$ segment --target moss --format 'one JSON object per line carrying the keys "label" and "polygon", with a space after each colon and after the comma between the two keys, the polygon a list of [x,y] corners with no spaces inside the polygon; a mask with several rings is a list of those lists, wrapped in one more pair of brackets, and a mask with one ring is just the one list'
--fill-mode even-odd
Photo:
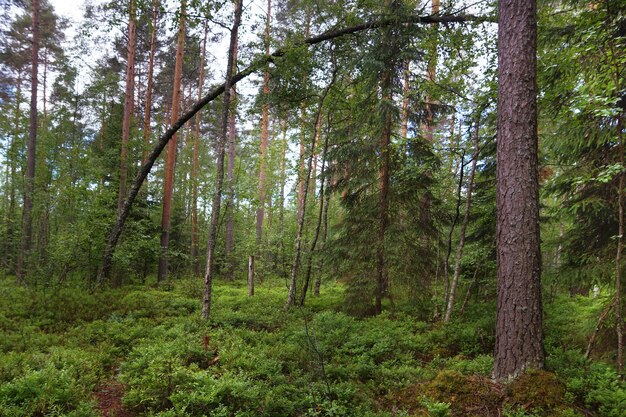
{"label": "moss", "polygon": [[525,373],[511,383],[507,388],[507,402],[515,406],[522,407],[527,410],[535,410],[546,413],[551,413],[557,410],[567,408],[566,393],[565,387],[555,374],[545,371],[537,370],[533,370]]}
{"label": "moss", "polygon": [[456,371],[445,370],[438,373],[436,377],[425,386],[424,395],[437,401],[442,402],[446,402],[451,404],[450,410],[454,416],[485,416],[498,415],[498,410],[502,400],[500,392],[500,387],[487,378],[474,375],[470,376],[466,376]]}

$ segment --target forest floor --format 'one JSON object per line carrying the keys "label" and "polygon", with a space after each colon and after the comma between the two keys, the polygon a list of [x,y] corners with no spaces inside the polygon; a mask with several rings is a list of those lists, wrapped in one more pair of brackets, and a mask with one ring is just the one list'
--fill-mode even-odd
{"label": "forest floor", "polygon": [[471,305],[465,317],[445,326],[427,321],[411,303],[396,306],[378,317],[356,318],[345,313],[343,284],[324,284],[320,297],[310,297],[305,307],[284,311],[286,293],[282,280],[268,280],[258,286],[255,297],[248,298],[242,285],[221,283],[216,286],[214,307],[210,321],[200,319],[201,280],[183,279],[162,287],[132,286],[95,292],[69,288],[23,288],[9,278],[0,279],[0,416],[96,416],[119,417],[144,416],[174,417],[191,416],[324,416],[385,417],[420,416],[589,416],[626,417],[626,388],[610,364],[613,354],[609,329],[600,335],[594,360],[586,360],[581,353],[603,305],[603,299],[557,297],[545,306],[547,371],[531,372],[509,385],[494,384],[489,377],[493,361],[494,306],[490,304]]}

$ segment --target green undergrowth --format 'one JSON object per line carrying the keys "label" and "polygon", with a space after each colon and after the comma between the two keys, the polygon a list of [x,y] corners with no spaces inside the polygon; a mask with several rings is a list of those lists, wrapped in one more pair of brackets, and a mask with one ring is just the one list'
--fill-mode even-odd
{"label": "green undergrowth", "polygon": [[282,282],[269,280],[258,286],[255,297],[247,298],[245,286],[219,283],[215,289],[212,317],[208,322],[200,319],[201,282],[189,279],[172,283],[165,289],[131,286],[91,293],[75,289],[26,289],[6,280],[0,281],[0,416],[100,416],[102,406],[94,393],[112,382],[124,384],[123,403],[128,413],[139,416],[356,416],[387,417],[396,416],[625,416],[626,388],[618,382],[615,370],[604,362],[584,360],[581,352],[588,329],[571,319],[571,314],[595,314],[598,305],[588,300],[561,300],[547,308],[547,343],[549,372],[530,372],[508,386],[495,384],[488,378],[493,364],[494,319],[487,308],[470,310],[470,318],[443,326],[416,318],[401,307],[377,317],[355,318],[344,313],[342,285],[336,284],[323,285],[321,297],[310,297],[306,307],[284,311],[286,292]]}

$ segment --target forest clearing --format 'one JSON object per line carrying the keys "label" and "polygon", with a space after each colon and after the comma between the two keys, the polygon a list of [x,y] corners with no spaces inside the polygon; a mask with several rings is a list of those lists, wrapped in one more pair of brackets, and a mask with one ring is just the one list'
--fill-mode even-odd
{"label": "forest clearing", "polygon": [[623,118],[626,111],[626,5],[623,0],[78,0],[0,0],[0,416],[189,416],[402,417],[415,416],[572,417],[577,416],[626,417],[626,384],[624,380],[624,256],[626,165]]}

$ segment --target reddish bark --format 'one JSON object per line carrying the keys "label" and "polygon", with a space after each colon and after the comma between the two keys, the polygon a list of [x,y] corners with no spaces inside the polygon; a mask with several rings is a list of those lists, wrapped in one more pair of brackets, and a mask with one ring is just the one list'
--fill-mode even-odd
{"label": "reddish bark", "polygon": [[496,341],[493,377],[498,380],[514,379],[527,369],[542,368],[544,364],[541,289],[540,281],[541,269],[539,218],[536,56],[537,25],[536,2],[527,0],[507,0],[499,3],[498,99],[497,156],[497,273],[498,279]]}

